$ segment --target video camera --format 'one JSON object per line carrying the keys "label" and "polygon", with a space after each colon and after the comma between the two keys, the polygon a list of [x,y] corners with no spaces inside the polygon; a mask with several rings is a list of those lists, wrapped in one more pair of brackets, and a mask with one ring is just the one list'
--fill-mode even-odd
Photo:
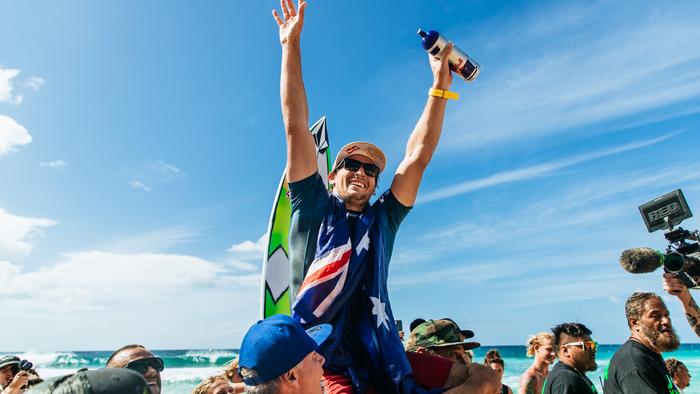
{"label": "video camera", "polygon": [[700,288],[700,245],[698,241],[698,230],[689,231],[677,226],[685,219],[693,217],[681,189],[677,189],[639,206],[640,213],[649,232],[666,229],[665,235],[668,245],[664,253],[648,248],[636,248],[625,250],[620,258],[620,263],[625,270],[632,273],[642,273],[651,272],[662,266],[666,272],[676,273],[687,288]]}

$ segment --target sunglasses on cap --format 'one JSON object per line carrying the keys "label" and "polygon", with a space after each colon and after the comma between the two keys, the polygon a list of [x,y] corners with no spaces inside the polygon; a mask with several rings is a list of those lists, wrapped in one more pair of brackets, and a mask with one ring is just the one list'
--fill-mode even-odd
{"label": "sunglasses on cap", "polygon": [[148,368],[151,367],[157,371],[161,373],[164,369],[164,364],[163,360],[159,357],[148,357],[150,358],[145,358],[134,360],[126,364],[125,368],[130,369],[143,375],[147,372]]}
{"label": "sunglasses on cap", "polygon": [[584,351],[595,351],[598,347],[598,343],[594,341],[580,341],[578,342],[572,342],[561,345],[564,346],[577,346],[582,347]]}
{"label": "sunglasses on cap", "polygon": [[377,165],[370,163],[366,163],[353,159],[349,158],[345,158],[340,164],[339,162],[338,168],[343,168],[349,171],[356,172],[362,167],[366,175],[372,177],[377,177],[380,171],[379,167]]}

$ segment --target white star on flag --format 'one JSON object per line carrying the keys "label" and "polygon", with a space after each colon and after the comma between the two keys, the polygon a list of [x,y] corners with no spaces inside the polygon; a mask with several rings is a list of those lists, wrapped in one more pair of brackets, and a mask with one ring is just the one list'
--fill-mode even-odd
{"label": "white star on flag", "polygon": [[363,236],[356,248],[356,253],[359,257],[359,255],[363,249],[368,250],[370,241],[369,238],[369,229]]}
{"label": "white star on flag", "polygon": [[377,315],[377,329],[380,325],[384,325],[387,330],[389,330],[388,322],[388,317],[386,313],[386,304],[381,302],[379,298],[369,296],[373,304],[372,314]]}

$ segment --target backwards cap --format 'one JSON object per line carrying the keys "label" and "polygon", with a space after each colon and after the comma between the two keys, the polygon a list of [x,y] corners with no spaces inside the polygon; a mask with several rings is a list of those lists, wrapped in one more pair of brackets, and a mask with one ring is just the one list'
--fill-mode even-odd
{"label": "backwards cap", "polygon": [[419,325],[411,332],[406,349],[408,351],[414,351],[420,347],[424,348],[462,345],[466,351],[479,347],[481,343],[475,342],[469,342],[465,341],[471,336],[464,336],[470,334],[473,336],[473,332],[464,329],[464,335],[455,322],[449,319],[440,319],[438,320],[429,320]]}

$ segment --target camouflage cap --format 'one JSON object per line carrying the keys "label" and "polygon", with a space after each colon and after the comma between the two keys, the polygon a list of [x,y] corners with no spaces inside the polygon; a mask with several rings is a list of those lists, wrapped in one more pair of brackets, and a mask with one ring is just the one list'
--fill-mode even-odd
{"label": "camouflage cap", "polygon": [[406,346],[406,351],[414,351],[418,348],[424,348],[461,345],[467,350],[473,349],[479,347],[481,343],[475,342],[469,342],[465,341],[466,337],[462,334],[460,329],[455,322],[449,319],[441,319],[437,320],[429,320],[416,327],[411,333]]}

